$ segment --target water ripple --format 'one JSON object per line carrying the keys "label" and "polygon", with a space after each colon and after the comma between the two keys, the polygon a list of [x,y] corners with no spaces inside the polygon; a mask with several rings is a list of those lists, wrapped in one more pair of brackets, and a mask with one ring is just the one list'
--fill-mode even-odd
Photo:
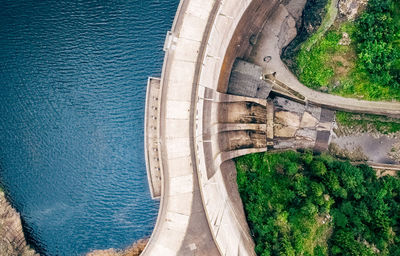
{"label": "water ripple", "polygon": [[80,255],[92,249],[121,248],[142,237],[150,235],[157,215],[158,203],[150,200],[144,163],[143,144],[143,123],[146,77],[160,75],[163,56],[162,48],[166,31],[170,28],[178,1],[159,0],[101,1],[90,0],[66,1],[3,0],[0,11],[0,181],[12,200],[13,205],[20,211],[32,243],[44,255]]}

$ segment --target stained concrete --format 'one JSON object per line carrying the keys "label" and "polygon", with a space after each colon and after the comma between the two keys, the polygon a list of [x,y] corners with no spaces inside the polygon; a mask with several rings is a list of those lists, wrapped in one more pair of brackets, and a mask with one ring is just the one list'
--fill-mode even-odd
{"label": "stained concrete", "polygon": [[306,105],[283,97],[275,97],[270,101],[274,106],[274,113],[273,126],[274,128],[271,147],[276,149],[291,148],[309,148],[320,151],[327,150],[330,142],[335,119],[334,111],[316,106],[311,104]]}
{"label": "stained concrete", "polygon": [[254,64],[238,59],[236,59],[235,63],[234,63],[229,81],[228,89],[227,93],[237,95],[265,99],[269,96],[269,94],[272,89],[272,85],[263,80],[262,79],[262,68]]}

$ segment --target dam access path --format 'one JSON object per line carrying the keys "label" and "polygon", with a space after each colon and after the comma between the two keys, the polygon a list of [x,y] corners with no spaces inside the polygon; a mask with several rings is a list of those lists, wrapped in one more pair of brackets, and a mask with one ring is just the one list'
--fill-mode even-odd
{"label": "dam access path", "polygon": [[[275,57],[279,49],[272,44],[267,49],[263,42],[272,43],[267,36],[269,29],[274,28],[272,35],[279,36],[281,26],[290,19],[290,12],[294,7],[301,8],[298,0],[285,1],[241,0],[181,0],[171,30],[167,35],[164,46],[165,56],[161,78],[149,78],[147,92],[145,120],[145,153],[148,176],[152,197],[160,199],[160,209],[154,230],[143,255],[254,255],[254,245],[246,220],[236,183],[236,171],[234,163],[231,159],[245,154],[268,151],[268,140],[274,120],[273,107],[268,99],[227,94],[232,68],[237,59],[253,60],[257,64],[257,54],[250,55],[257,49],[264,53]],[[339,109],[364,113],[376,113],[400,117],[400,103],[372,103],[322,94],[301,87],[291,75],[273,57],[272,66],[262,67],[266,70],[273,69],[277,74],[277,80],[304,97],[304,104],[310,104],[330,110]],[[259,47],[252,43],[254,38],[259,38]]]}

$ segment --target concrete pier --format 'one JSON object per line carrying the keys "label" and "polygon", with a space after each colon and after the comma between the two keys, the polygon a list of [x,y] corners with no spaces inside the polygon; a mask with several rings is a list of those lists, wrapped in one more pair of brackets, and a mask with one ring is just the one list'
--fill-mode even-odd
{"label": "concrete pier", "polygon": [[159,134],[160,101],[161,92],[160,87],[160,79],[151,77],[148,80],[146,97],[145,120],[145,146],[145,156],[146,166],[148,181],[152,198],[155,199],[159,198],[161,194],[161,178],[162,168],[160,151]]}

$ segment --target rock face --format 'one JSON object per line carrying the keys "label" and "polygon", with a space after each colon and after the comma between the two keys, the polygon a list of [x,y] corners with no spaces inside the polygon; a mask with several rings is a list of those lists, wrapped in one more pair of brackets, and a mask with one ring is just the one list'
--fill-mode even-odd
{"label": "rock face", "polygon": [[9,203],[6,199],[4,192],[0,191],[0,255],[9,256],[39,256],[39,254],[36,254],[34,250],[29,247],[26,242],[22,227],[20,216],[16,211]]}
{"label": "rock face", "polygon": [[290,14],[296,21],[296,23],[301,23],[301,18],[303,10],[306,4],[307,0],[291,0],[285,7]]}
{"label": "rock face", "polygon": [[280,14],[284,20],[283,21],[278,34],[278,46],[281,52],[283,48],[284,48],[295,38],[297,34],[297,30],[301,23],[301,16],[305,5],[307,1],[305,0],[291,0],[286,5],[282,4],[280,6],[281,11]]}
{"label": "rock face", "polygon": [[326,13],[325,8],[328,0],[312,0],[304,1],[298,0],[296,1],[292,0],[287,4],[286,8],[296,21],[296,27],[297,31],[296,36],[288,45],[283,47],[281,58],[292,71],[296,71],[297,66],[293,59],[297,54],[300,49],[300,45],[310,37],[312,33],[316,31],[319,27]]}
{"label": "rock face", "polygon": [[100,250],[96,250],[89,253],[85,256],[139,256],[143,251],[148,241],[148,239],[143,239],[138,241],[128,248],[122,251],[118,251],[114,249]]}
{"label": "rock face", "polygon": [[345,18],[348,20],[354,20],[358,13],[360,8],[363,6],[365,6],[367,2],[367,0],[340,0],[338,6],[340,16]]}
{"label": "rock face", "polygon": [[278,45],[279,49],[283,49],[285,47],[295,38],[297,34],[296,23],[295,19],[290,15],[287,15],[284,22],[282,24],[281,29],[278,35],[279,40],[278,41]]}

